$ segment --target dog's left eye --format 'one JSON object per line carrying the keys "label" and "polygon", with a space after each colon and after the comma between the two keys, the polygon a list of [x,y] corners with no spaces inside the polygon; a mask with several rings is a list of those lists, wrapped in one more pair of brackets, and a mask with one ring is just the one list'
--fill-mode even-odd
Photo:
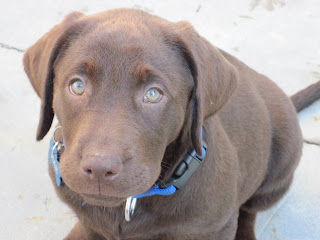
{"label": "dog's left eye", "polygon": [[149,103],[156,103],[160,101],[162,97],[162,95],[159,90],[155,89],[157,88],[153,88],[149,90],[148,91],[144,97],[144,102]]}
{"label": "dog's left eye", "polygon": [[80,79],[76,79],[70,84],[69,88],[70,92],[75,95],[83,95],[84,93],[84,84]]}

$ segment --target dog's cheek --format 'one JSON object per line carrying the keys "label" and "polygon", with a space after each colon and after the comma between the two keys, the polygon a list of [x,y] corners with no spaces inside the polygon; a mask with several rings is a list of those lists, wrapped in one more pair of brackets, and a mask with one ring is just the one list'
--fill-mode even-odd
{"label": "dog's cheek", "polygon": [[[155,184],[158,179],[160,175],[161,169],[161,165],[159,164],[149,163],[148,165],[142,164],[133,164],[133,167],[127,167],[122,174],[123,178],[123,182],[125,182],[127,186],[129,186],[128,192],[132,192],[129,195],[142,193],[148,190]],[[120,188],[121,186],[123,184],[120,184]]]}
{"label": "dog's cheek", "polygon": [[178,103],[178,102],[175,101],[173,102],[167,106],[166,110],[162,113],[161,120],[161,130],[158,134],[162,137],[166,137],[166,145],[165,147],[169,145],[172,142],[177,139],[182,129],[186,115],[185,117],[186,110],[185,112],[185,107]]}
{"label": "dog's cheek", "polygon": [[73,134],[77,124],[76,124],[81,114],[81,111],[85,105],[85,99],[77,98],[73,99],[70,93],[64,88],[59,87],[55,92],[53,102],[53,108],[57,118],[60,126],[62,127],[63,139],[65,146],[69,145],[70,138]]}
{"label": "dog's cheek", "polygon": [[145,163],[142,163],[146,166],[147,172],[146,170],[146,174],[150,180],[149,179],[149,184],[154,184],[161,176],[160,177],[162,166],[162,160],[163,160],[167,145],[163,138],[162,142],[159,141],[151,146],[149,146],[147,154],[144,154],[147,156],[146,159]]}
{"label": "dog's cheek", "polygon": [[75,161],[71,161],[69,160],[73,158],[69,158],[67,155],[63,155],[60,159],[60,168],[61,176],[65,184],[72,190],[79,193],[83,191],[83,188],[85,188],[84,184],[85,182],[81,180],[79,169],[79,163],[78,165]]}

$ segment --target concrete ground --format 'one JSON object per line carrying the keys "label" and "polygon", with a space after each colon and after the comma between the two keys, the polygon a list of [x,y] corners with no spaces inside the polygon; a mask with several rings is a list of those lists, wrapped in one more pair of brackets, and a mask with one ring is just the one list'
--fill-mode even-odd
{"label": "concrete ground", "polygon": [[[63,239],[77,219],[69,208],[57,198],[47,172],[47,155],[50,133],[40,144],[34,140],[39,116],[40,102],[33,90],[23,70],[22,61],[23,51],[56,24],[68,13],[75,10],[89,14],[109,9],[122,7],[139,8],[172,21],[187,20],[204,36],[215,45],[233,54],[254,69],[270,77],[289,95],[315,82],[320,80],[320,0],[250,0],[228,0],[224,1],[214,0],[152,0],[148,1],[142,0],[105,1],[95,0],[88,1],[82,0],[73,1],[59,0],[34,0],[24,1],[13,0],[0,3],[0,80],[2,84],[0,92],[0,157],[2,174],[0,176],[0,240]],[[274,208],[259,214],[256,229],[258,240],[320,240],[320,103],[319,101],[298,115],[305,139],[302,159],[295,176],[294,182],[289,193]]]}

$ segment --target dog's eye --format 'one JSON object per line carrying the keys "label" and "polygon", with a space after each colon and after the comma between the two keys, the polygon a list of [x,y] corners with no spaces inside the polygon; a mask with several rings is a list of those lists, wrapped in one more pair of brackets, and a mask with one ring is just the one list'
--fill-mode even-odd
{"label": "dog's eye", "polygon": [[70,92],[75,95],[83,95],[84,93],[84,84],[80,79],[76,79],[70,84],[69,88]]}
{"label": "dog's eye", "polygon": [[156,103],[160,101],[162,97],[162,94],[159,92],[160,91],[154,88],[153,88],[149,90],[148,91],[144,97],[144,102],[149,103]]}

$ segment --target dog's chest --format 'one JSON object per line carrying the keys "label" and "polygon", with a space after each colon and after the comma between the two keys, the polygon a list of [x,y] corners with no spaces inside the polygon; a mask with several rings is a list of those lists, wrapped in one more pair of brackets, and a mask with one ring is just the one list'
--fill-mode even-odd
{"label": "dog's chest", "polygon": [[92,228],[95,229],[108,240],[128,240],[132,239],[139,240],[153,239],[156,239],[156,235],[160,235],[161,231],[160,227],[155,224],[154,219],[148,218],[145,216],[138,214],[129,222],[125,221],[124,216],[124,208],[120,207],[111,209],[98,208],[94,207],[94,209],[89,209],[85,217],[87,223],[88,217]]}
{"label": "dog's chest", "polygon": [[[124,221],[124,212],[121,211],[116,214],[107,214],[104,212],[104,216],[98,215],[99,219],[96,223],[97,225],[92,229],[97,229],[101,235],[102,235],[108,240],[151,240],[149,239],[158,240],[167,240],[176,239],[177,236],[182,239],[190,239],[194,240],[194,238],[190,238],[190,233],[196,233],[200,236],[206,235],[208,232],[212,231],[211,227],[209,230],[197,225],[197,227],[193,227],[189,225],[185,222],[175,218],[173,222],[168,216],[167,220],[158,218],[152,214],[146,212],[142,210],[141,212],[137,212],[133,219],[129,222]],[[90,220],[97,221],[97,215]]]}

